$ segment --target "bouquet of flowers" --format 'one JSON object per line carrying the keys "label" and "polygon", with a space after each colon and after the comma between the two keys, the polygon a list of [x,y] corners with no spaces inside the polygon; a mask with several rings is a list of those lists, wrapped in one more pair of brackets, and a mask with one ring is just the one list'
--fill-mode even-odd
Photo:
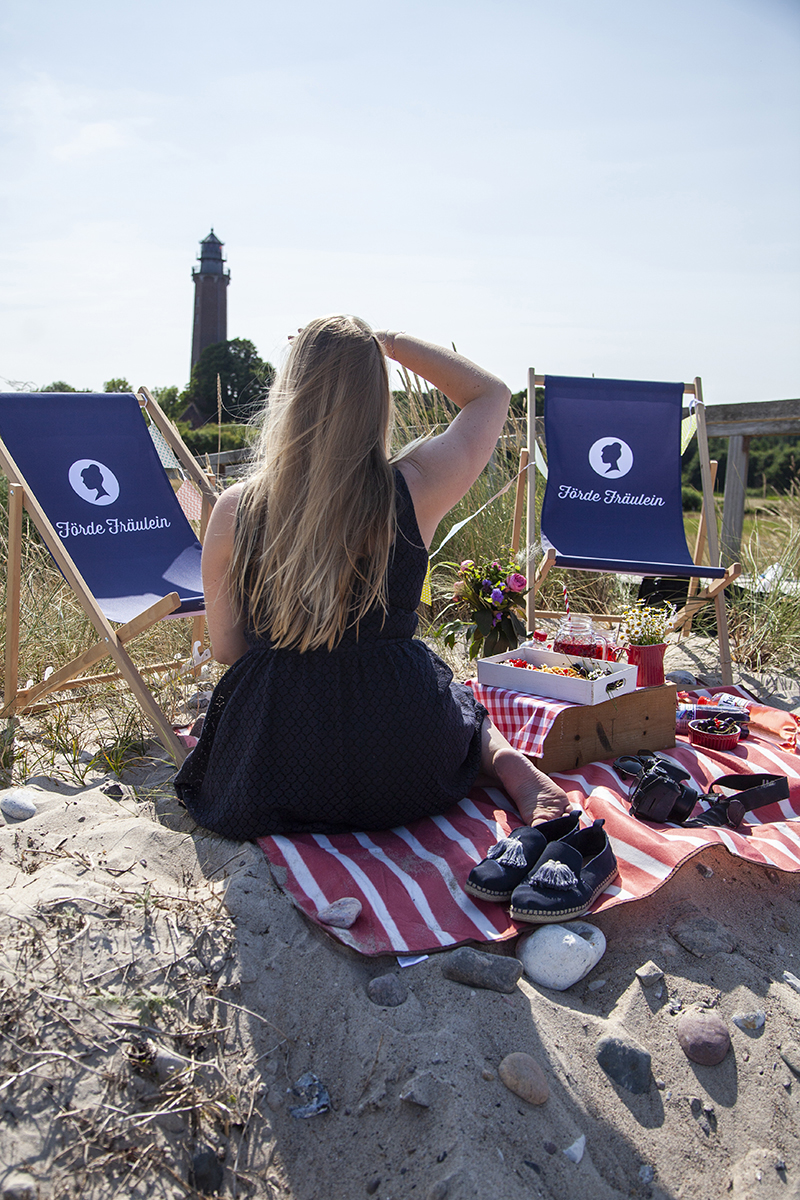
{"label": "bouquet of flowers", "polygon": [[447,564],[457,571],[458,577],[455,586],[452,607],[457,607],[460,615],[436,631],[451,648],[461,634],[465,635],[469,657],[475,659],[481,653],[491,655],[515,648],[526,636],[524,599],[528,586],[526,577],[517,571],[517,564],[510,551],[502,551],[499,559],[476,562],[472,560]]}
{"label": "bouquet of flowers", "polygon": [[647,606],[640,600],[622,610],[623,623],[622,640],[629,645],[652,645],[664,643],[675,615],[675,607],[670,605],[658,606]]}

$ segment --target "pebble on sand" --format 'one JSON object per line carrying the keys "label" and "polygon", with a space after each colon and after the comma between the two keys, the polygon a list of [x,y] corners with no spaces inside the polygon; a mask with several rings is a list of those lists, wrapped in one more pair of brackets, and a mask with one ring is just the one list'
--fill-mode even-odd
{"label": "pebble on sand", "polygon": [[586,1141],[585,1135],[580,1135],[572,1144],[563,1151],[564,1155],[571,1161],[577,1164],[581,1161],[585,1151]]}
{"label": "pebble on sand", "polygon": [[0,796],[0,810],[7,819],[19,821],[26,820],[36,815],[37,809],[36,802],[40,794],[35,789],[26,787],[19,787],[6,790]]}
{"label": "pebble on sand", "polygon": [[732,1016],[733,1023],[739,1028],[745,1031],[758,1031],[764,1027],[766,1020],[766,1016],[763,1010],[755,1010],[750,1012],[738,1012]]}
{"label": "pebble on sand", "polygon": [[503,1059],[499,1066],[498,1073],[501,1080],[508,1089],[529,1103],[536,1105],[544,1104],[549,1097],[550,1089],[544,1072],[535,1059],[523,1052],[512,1052]]}
{"label": "pebble on sand", "polygon": [[320,922],[336,928],[350,928],[358,918],[362,910],[362,905],[356,897],[343,897],[317,912],[317,918]]}
{"label": "pebble on sand", "polygon": [[651,1079],[651,1056],[644,1048],[640,1046],[620,1027],[601,1036],[596,1043],[595,1052],[597,1062],[610,1078],[620,1086],[635,1094],[643,1094],[649,1090]]}
{"label": "pebble on sand", "polygon": [[638,968],[635,973],[643,986],[649,987],[661,981],[664,977],[664,972],[654,961],[650,960]]}
{"label": "pebble on sand", "polygon": [[397,1007],[404,1003],[408,996],[408,989],[405,983],[397,976],[392,973],[372,978],[367,987],[367,992],[370,1000],[379,1007]]}
{"label": "pebble on sand", "polygon": [[468,947],[460,947],[447,955],[442,966],[442,973],[448,979],[475,987],[484,988],[510,994],[514,991],[523,971],[522,964],[516,960],[508,957],[480,952]]}
{"label": "pebble on sand", "polygon": [[716,1013],[702,1008],[694,1008],[686,1011],[681,1017],[677,1026],[677,1037],[683,1051],[690,1060],[701,1065],[716,1065],[723,1061],[730,1047],[730,1035],[724,1023]]}

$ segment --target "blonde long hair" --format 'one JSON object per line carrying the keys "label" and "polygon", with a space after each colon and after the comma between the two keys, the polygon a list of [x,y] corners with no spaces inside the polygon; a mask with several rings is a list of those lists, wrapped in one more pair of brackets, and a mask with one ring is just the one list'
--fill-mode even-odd
{"label": "blonde long hair", "polygon": [[393,407],[384,355],[369,325],[353,316],[335,316],[313,320],[293,341],[286,364],[271,388],[255,464],[240,496],[229,577],[233,610],[238,619],[245,613],[259,637],[268,636],[276,647],[305,650],[336,647],[349,625],[357,625],[376,603],[386,610],[385,576],[395,529],[395,489],[388,448]]}

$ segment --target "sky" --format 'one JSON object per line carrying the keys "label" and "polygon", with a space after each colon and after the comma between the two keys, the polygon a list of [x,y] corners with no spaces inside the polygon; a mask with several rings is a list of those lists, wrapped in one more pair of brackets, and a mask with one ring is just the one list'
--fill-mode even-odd
{"label": "sky", "polygon": [[707,403],[795,398],[800,395],[800,8],[798,0],[402,0],[393,3],[251,0],[146,0],[124,5],[101,0],[3,0],[0,26],[0,388],[41,387],[57,379],[92,390],[118,375],[153,388],[188,383],[193,311],[192,266],[210,228],[224,241],[230,277],[227,336],[249,338],[263,357],[277,365],[294,330],[324,312],[355,312],[379,328],[401,329],[457,349],[522,390],[530,366],[543,373],[702,382]]}

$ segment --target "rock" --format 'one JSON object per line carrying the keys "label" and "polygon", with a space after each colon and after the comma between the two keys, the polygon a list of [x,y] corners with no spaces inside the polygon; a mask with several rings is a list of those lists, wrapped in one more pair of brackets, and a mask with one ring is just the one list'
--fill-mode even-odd
{"label": "rock", "polygon": [[200,691],[195,693],[187,700],[186,705],[190,712],[198,713],[203,712],[208,708],[213,694],[211,691]]}
{"label": "rock", "polygon": [[644,987],[649,987],[661,981],[664,977],[664,971],[654,962],[650,960],[638,968],[637,967],[635,974]]}
{"label": "rock", "polygon": [[191,1061],[176,1053],[152,1042],[147,1042],[147,1048],[152,1058],[152,1066],[160,1083],[166,1083],[171,1077],[187,1071],[187,1082],[193,1073],[193,1065]]}
{"label": "rock", "polygon": [[751,1012],[739,1012],[733,1015],[732,1020],[737,1027],[745,1031],[758,1031],[764,1027],[766,1019],[765,1013],[761,1010],[756,1010]]}
{"label": "rock", "polygon": [[25,1173],[14,1173],[6,1177],[3,1183],[2,1200],[37,1200],[39,1193],[37,1183],[33,1177]]}
{"label": "rock", "polygon": [[544,1072],[535,1059],[523,1052],[512,1052],[503,1059],[498,1068],[499,1077],[507,1088],[531,1104],[540,1105],[545,1103],[551,1091]]}
{"label": "rock", "polygon": [[730,1038],[727,1028],[717,1014],[707,1009],[697,1008],[687,1010],[681,1017],[677,1026],[677,1037],[683,1051],[690,1060],[702,1065],[716,1065],[724,1059],[730,1047]]}
{"label": "rock", "polygon": [[433,1101],[434,1079],[430,1072],[424,1072],[410,1079],[400,1091],[400,1101],[422,1108],[430,1108]]}
{"label": "rock", "polygon": [[794,1074],[800,1077],[800,1044],[794,1041],[789,1041],[780,1047],[779,1053],[782,1059]]}
{"label": "rock", "polygon": [[697,869],[702,877],[707,879],[713,877],[714,872],[711,868],[701,863],[697,863]]}
{"label": "rock", "polygon": [[551,1141],[548,1140],[543,1142],[543,1147],[548,1154],[552,1155],[557,1152],[557,1146]]}
{"label": "rock", "polygon": [[488,1082],[492,1082],[496,1077],[496,1072],[492,1069],[488,1067],[484,1067],[481,1072],[481,1075],[484,1080]]}
{"label": "rock", "polygon": [[100,791],[109,798],[116,800],[121,800],[126,794],[121,782],[111,779],[100,785]]}
{"label": "rock", "polygon": [[640,1181],[645,1184],[648,1184],[652,1182],[655,1176],[654,1168],[649,1164],[643,1164],[640,1168],[638,1174]]}
{"label": "rock", "polygon": [[200,1149],[194,1154],[189,1171],[189,1184],[199,1192],[206,1195],[218,1193],[221,1187],[223,1179],[223,1170],[218,1158],[214,1151],[209,1148],[205,1147]]}
{"label": "rock", "polygon": [[523,971],[523,965],[514,959],[499,955],[480,952],[468,947],[461,947],[448,954],[442,966],[442,973],[448,979],[471,986],[489,989],[509,994],[514,991]]}
{"label": "rock", "polygon": [[369,982],[367,992],[371,1001],[378,1006],[385,1007],[396,1007],[404,1003],[408,996],[408,989],[405,983],[397,976],[393,974],[388,974],[376,977]]}
{"label": "rock", "polygon": [[320,1079],[312,1072],[306,1072],[297,1081],[292,1090],[293,1094],[304,1102],[300,1105],[290,1107],[289,1111],[290,1115],[297,1119],[307,1119],[330,1111],[331,1103],[327,1089]]}
{"label": "rock", "polygon": [[599,1038],[595,1046],[595,1055],[599,1064],[614,1082],[635,1094],[641,1094],[649,1090],[651,1075],[651,1055],[640,1046],[623,1030],[619,1031],[605,1034]]}
{"label": "rock", "polygon": [[581,1161],[585,1150],[586,1140],[585,1135],[580,1135],[570,1146],[563,1151],[564,1155],[571,1161],[577,1164]]}
{"label": "rock", "polygon": [[518,942],[516,957],[521,961],[526,977],[536,984],[558,991],[564,991],[586,976],[605,952],[606,944],[604,936],[599,929],[582,921],[573,921],[568,923],[543,925]]}
{"label": "rock", "polygon": [[702,1102],[697,1096],[690,1099],[690,1108],[693,1115],[698,1117],[702,1109]]}
{"label": "rock", "polygon": [[750,1151],[733,1165],[730,1181],[726,1191],[724,1177],[720,1194],[726,1196],[731,1200],[800,1200],[800,1180],[795,1172],[787,1172],[785,1160],[773,1149],[759,1148]]}
{"label": "rock", "polygon": [[6,790],[0,795],[0,810],[6,818],[10,820],[23,821],[35,816],[37,811],[36,801],[40,798],[40,793],[33,788],[25,787],[18,787]]}
{"label": "rock", "polygon": [[670,929],[670,933],[682,946],[696,956],[701,957],[717,953],[732,953],[736,948],[736,943],[730,933],[711,918],[698,915],[693,915],[677,921]]}
{"label": "rock", "polygon": [[785,970],[782,977],[785,983],[786,983],[797,992],[800,993],[800,979],[789,971]]}
{"label": "rock", "polygon": [[366,1185],[365,1190],[367,1195],[373,1195],[377,1192],[381,1182],[381,1176],[374,1176]]}
{"label": "rock", "polygon": [[350,928],[358,918],[362,910],[362,903],[355,897],[343,897],[317,913],[317,918],[320,922],[336,928]]}

